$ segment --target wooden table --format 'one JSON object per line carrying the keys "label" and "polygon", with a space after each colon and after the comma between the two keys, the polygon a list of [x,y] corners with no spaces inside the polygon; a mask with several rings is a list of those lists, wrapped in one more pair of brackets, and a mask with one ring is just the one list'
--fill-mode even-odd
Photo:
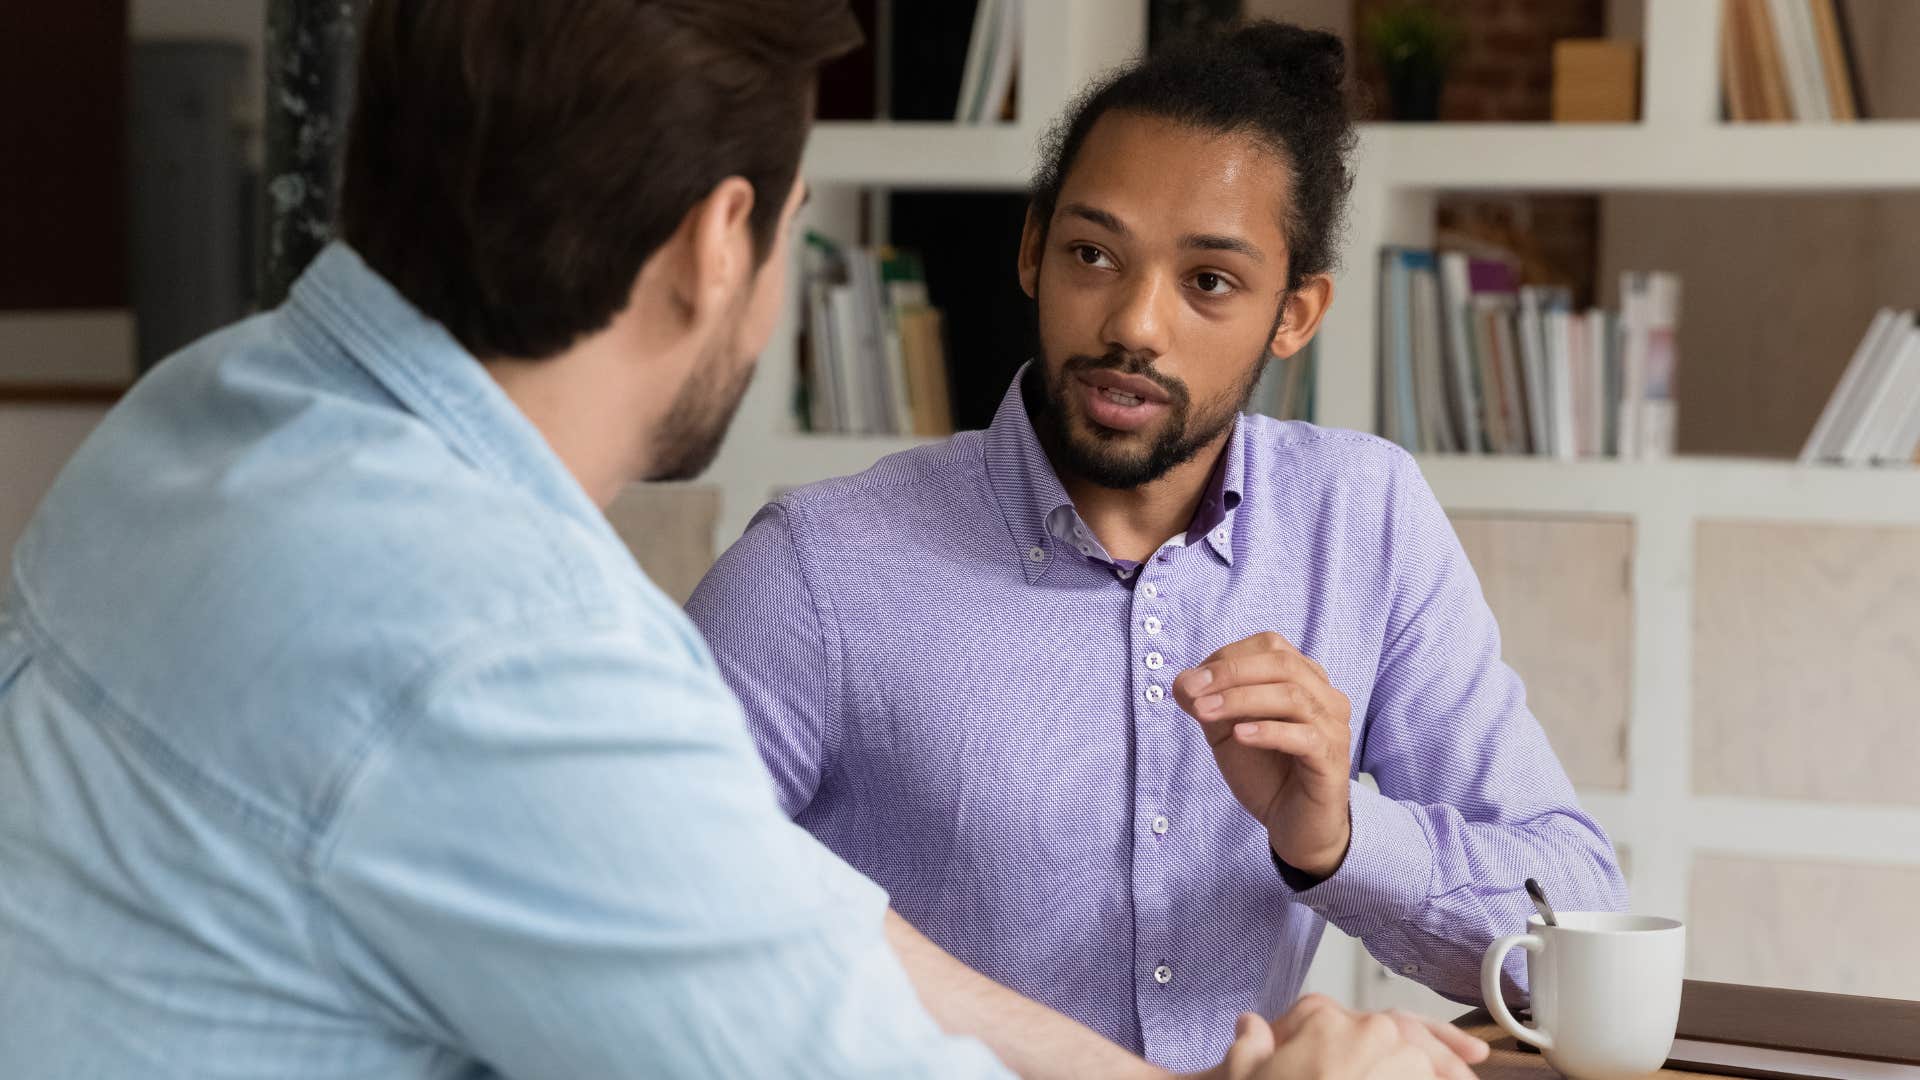
{"label": "wooden table", "polygon": [[[1455,1021],[1456,1025],[1488,1042],[1493,1050],[1489,1059],[1474,1069],[1482,1080],[1559,1080],[1559,1076],[1538,1052],[1520,1049],[1517,1040],[1498,1026],[1484,1010],[1478,1010]],[[1652,1076],[1667,1078],[1696,1078],[1700,1080],[1728,1080],[1724,1077],[1710,1077],[1706,1074],[1662,1069]]]}

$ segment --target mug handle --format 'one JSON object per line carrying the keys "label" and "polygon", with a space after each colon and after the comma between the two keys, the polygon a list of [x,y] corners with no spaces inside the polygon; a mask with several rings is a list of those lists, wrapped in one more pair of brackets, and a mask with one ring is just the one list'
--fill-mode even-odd
{"label": "mug handle", "polygon": [[1504,1001],[1500,983],[1505,957],[1515,947],[1525,948],[1531,954],[1546,948],[1544,940],[1536,935],[1523,934],[1503,937],[1492,943],[1484,957],[1481,975],[1483,998],[1496,1023],[1516,1038],[1546,1051],[1552,1050],[1554,1045],[1552,1035],[1540,1029],[1519,1024]]}

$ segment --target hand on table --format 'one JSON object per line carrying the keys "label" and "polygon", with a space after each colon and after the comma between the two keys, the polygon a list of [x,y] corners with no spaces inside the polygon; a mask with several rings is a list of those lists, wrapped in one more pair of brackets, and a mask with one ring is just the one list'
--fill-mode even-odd
{"label": "hand on table", "polygon": [[1470,1065],[1487,1060],[1488,1044],[1450,1025],[1403,1012],[1365,1013],[1349,1010],[1327,998],[1311,994],[1270,1025],[1254,1014],[1242,1014],[1236,1027],[1236,1039],[1222,1064],[1193,1080],[1475,1080]]}

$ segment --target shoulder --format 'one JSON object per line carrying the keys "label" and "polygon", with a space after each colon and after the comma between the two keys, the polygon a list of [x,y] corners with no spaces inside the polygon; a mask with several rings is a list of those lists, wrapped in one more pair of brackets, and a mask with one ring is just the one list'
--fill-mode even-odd
{"label": "shoulder", "polygon": [[1374,435],[1346,429],[1324,427],[1301,421],[1282,421],[1250,414],[1242,419],[1242,434],[1246,441],[1246,463],[1249,474],[1257,473],[1262,481],[1276,480],[1285,486],[1310,489],[1383,490],[1419,476],[1418,464],[1400,445]]}
{"label": "shoulder", "polygon": [[983,497],[986,478],[983,432],[971,430],[938,442],[885,456],[861,472],[804,486],[781,496],[772,504],[807,529],[858,530],[869,522],[895,520],[941,511]]}

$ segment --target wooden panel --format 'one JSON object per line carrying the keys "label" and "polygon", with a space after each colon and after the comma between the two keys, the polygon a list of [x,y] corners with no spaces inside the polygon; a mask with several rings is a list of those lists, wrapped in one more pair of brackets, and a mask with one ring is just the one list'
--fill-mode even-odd
{"label": "wooden panel", "polygon": [[1705,522],[1697,529],[1693,667],[1694,788],[1701,794],[1763,796],[1920,805],[1913,764],[1920,759],[1920,544],[1920,528]]}
{"label": "wooden panel", "polygon": [[1631,680],[1632,600],[1628,582],[1634,527],[1625,519],[1528,518],[1456,515],[1453,523],[1501,628],[1504,658],[1526,681],[1529,703],[1576,786],[1620,790],[1627,785],[1626,743]]}
{"label": "wooden panel", "polygon": [[641,484],[629,486],[607,510],[607,518],[652,580],[677,602],[684,603],[716,558],[715,535],[722,494],[716,486],[689,484]]}
{"label": "wooden panel", "polygon": [[1914,913],[1920,910],[1920,868],[1828,862],[1778,862],[1707,854],[1696,857],[1693,868],[1688,974],[1689,978],[1817,991],[1920,1000],[1920,935],[1912,932]]}

